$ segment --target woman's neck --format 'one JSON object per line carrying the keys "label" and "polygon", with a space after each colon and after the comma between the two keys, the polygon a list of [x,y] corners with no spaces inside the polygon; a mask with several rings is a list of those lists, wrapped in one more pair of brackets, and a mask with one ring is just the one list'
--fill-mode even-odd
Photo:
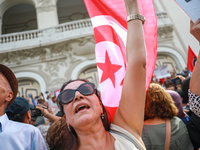
{"label": "woman's neck", "polygon": [[98,127],[92,128],[88,130],[82,131],[77,131],[78,139],[79,137],[80,145],[79,150],[110,150],[114,150],[114,144],[115,140],[109,132],[105,130],[104,126],[100,126]]}
{"label": "woman's neck", "polygon": [[144,125],[154,125],[166,123],[166,119],[165,118],[153,117],[155,118],[151,118],[144,121]]}

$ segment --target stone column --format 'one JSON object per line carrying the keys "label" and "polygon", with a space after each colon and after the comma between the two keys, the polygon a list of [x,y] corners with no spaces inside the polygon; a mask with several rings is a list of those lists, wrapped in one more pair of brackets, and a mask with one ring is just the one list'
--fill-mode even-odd
{"label": "stone column", "polygon": [[40,29],[56,26],[59,24],[58,19],[57,10],[56,1],[54,0],[37,0],[36,8],[37,18],[38,29]]}

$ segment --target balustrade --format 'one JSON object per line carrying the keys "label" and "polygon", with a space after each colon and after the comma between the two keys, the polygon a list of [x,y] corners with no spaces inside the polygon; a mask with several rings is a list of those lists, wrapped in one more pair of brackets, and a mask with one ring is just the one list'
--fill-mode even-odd
{"label": "balustrade", "polygon": [[16,33],[10,34],[0,35],[0,44],[3,44],[15,42],[28,40],[32,40],[41,38],[47,36],[49,37],[49,33],[48,35],[44,35],[46,34],[53,29],[54,33],[51,33],[52,35],[58,33],[70,31],[70,30],[74,30],[83,28],[92,27],[92,25],[90,19],[83,19],[85,20],[80,20],[66,23],[59,25],[55,27],[48,28],[41,30],[35,30],[23,32]]}

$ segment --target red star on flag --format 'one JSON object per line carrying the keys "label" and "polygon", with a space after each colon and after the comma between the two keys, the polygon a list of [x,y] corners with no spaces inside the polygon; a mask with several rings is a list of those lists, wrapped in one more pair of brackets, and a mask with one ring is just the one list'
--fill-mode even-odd
{"label": "red star on flag", "polygon": [[97,63],[97,65],[103,72],[102,74],[100,83],[101,83],[107,79],[109,78],[112,82],[112,83],[115,88],[115,72],[117,72],[122,66],[120,65],[112,64],[108,55],[107,51],[106,50],[105,59],[105,63]]}

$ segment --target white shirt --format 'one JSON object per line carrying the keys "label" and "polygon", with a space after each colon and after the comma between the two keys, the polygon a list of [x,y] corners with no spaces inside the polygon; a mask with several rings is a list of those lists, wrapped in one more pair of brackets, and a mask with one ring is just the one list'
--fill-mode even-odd
{"label": "white shirt", "polygon": [[57,105],[57,103],[55,103],[50,99],[48,99],[48,104],[49,108],[51,108],[53,112],[54,116],[59,110],[59,109]]}
{"label": "white shirt", "polygon": [[2,115],[4,116],[0,116],[0,150],[47,150],[46,145],[42,136],[39,130],[35,127],[31,125],[23,123],[21,123],[9,120],[6,114]]}

